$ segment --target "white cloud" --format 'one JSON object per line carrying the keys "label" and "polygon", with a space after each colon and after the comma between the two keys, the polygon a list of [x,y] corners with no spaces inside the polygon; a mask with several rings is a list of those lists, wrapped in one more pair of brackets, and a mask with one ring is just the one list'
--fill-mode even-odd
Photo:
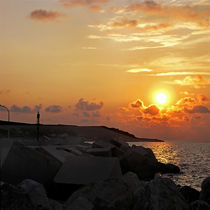
{"label": "white cloud", "polygon": [[141,68],[137,69],[131,69],[127,70],[127,72],[132,73],[146,72],[150,72],[153,70],[145,68],[144,68]]}

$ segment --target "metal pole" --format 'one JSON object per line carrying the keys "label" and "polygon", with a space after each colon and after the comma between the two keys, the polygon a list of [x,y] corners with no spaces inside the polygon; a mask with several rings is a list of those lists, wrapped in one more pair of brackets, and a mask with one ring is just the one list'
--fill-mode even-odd
{"label": "metal pole", "polygon": [[[10,122],[10,112],[9,108],[8,108],[5,106],[0,104],[0,107],[5,108],[7,110],[8,114],[8,122]],[[10,133],[9,124],[8,127],[8,140],[10,137]]]}

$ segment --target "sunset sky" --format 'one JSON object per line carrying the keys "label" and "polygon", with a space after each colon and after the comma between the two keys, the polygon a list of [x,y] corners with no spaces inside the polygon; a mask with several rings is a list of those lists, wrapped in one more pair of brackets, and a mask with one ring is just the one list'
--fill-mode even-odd
{"label": "sunset sky", "polygon": [[[47,124],[53,124],[57,123],[83,125],[105,125],[111,127],[116,127],[134,133],[137,137],[159,138],[165,140],[177,140],[210,141],[210,0],[87,0],[0,0],[0,28],[0,104],[7,106],[11,112],[11,120],[32,123],[36,122],[36,113],[39,109],[41,116],[41,123]],[[160,104],[156,99],[157,93],[163,93],[167,97],[166,103]],[[0,113],[0,120],[7,120],[7,113],[1,108]]]}

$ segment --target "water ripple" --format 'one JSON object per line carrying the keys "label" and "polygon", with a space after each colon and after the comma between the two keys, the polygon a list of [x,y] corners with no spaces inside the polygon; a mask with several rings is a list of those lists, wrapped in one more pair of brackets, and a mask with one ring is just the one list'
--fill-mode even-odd
{"label": "water ripple", "polygon": [[180,142],[176,143],[172,142],[151,142],[148,143],[144,142],[136,142],[130,144],[140,145],[146,147],[151,148],[159,161],[165,163],[172,163],[179,166],[181,170],[182,174],[167,174],[163,177],[168,177],[174,180],[176,184],[187,185],[199,190],[202,182],[206,177],[210,175],[210,143],[199,142]]}

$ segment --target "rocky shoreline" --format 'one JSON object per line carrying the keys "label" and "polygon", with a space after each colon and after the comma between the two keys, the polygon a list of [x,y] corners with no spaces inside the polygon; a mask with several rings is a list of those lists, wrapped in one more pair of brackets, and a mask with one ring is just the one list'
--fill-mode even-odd
{"label": "rocky shoreline", "polygon": [[1,164],[1,209],[6,210],[12,209],[13,210],[19,209],[24,210],[30,209],[60,210],[170,210],[206,210],[210,209],[210,177],[206,178],[202,183],[200,192],[188,186],[178,186],[170,179],[161,177],[161,174],[168,173],[180,173],[179,167],[172,164],[164,164],[158,161],[151,149],[140,146],[130,146],[125,142],[117,138],[96,140],[92,145],[83,142],[78,145],[74,141],[45,144],[41,143],[37,146],[24,145],[19,142],[10,142],[0,140],[3,150]]}
{"label": "rocky shoreline", "polygon": [[[116,128],[112,128],[105,126],[80,126],[76,125],[48,124],[40,124],[39,127],[40,132],[39,133],[40,138],[46,138],[51,139],[56,138],[60,139],[65,138],[69,138],[78,136],[82,136],[90,141],[94,141],[98,139],[108,138],[106,137],[112,138],[117,136],[122,138],[125,142],[165,142],[159,139],[145,138],[140,138],[130,133]],[[30,139],[35,139],[37,136],[37,124],[33,124],[16,122],[12,122],[4,121],[0,120],[0,138],[7,138],[8,134],[8,130],[10,130],[10,135],[14,138],[20,138],[29,140]]]}

